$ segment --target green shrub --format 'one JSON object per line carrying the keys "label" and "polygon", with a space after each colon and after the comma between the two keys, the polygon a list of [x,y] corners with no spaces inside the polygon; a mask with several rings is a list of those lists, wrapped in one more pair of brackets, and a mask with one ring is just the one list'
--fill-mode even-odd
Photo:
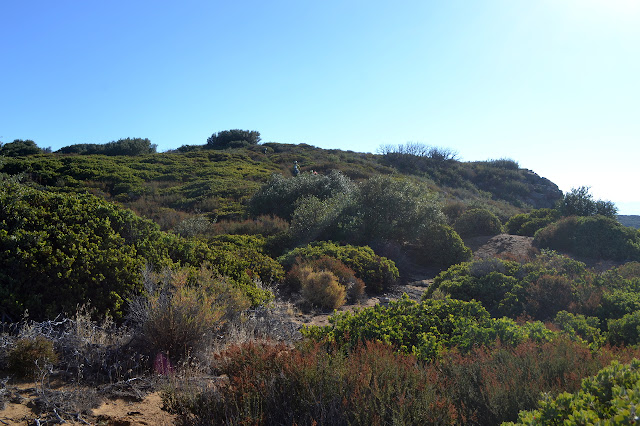
{"label": "green shrub", "polygon": [[602,216],[595,216],[585,217],[571,216],[547,226],[536,233],[534,240],[534,245],[540,248],[549,248],[555,250],[568,252],[578,256],[600,259],[615,260],[619,261],[630,260],[636,261],[640,260],[640,231],[625,227],[614,219]]}
{"label": "green shrub", "polygon": [[38,147],[34,141],[30,140],[23,140],[17,139],[9,143],[2,145],[0,143],[0,156],[15,157],[33,155],[43,153],[42,149]]}
{"label": "green shrub", "polygon": [[608,342],[614,345],[636,345],[640,343],[640,310],[632,313],[624,315],[622,318],[616,319],[608,319],[608,332],[607,336]]}
{"label": "green shrub", "polygon": [[556,221],[560,218],[560,213],[555,209],[549,209],[547,208],[534,210],[529,213],[518,214],[513,216],[506,222],[505,227],[509,234],[527,236],[534,236],[536,231]]}
{"label": "green shrub", "polygon": [[579,313],[592,316],[596,314],[601,299],[602,289],[593,272],[586,269],[584,264],[554,253],[544,252],[533,261],[524,264],[498,259],[483,259],[451,266],[448,270],[441,272],[424,294],[423,298],[430,297],[438,290],[455,298],[466,301],[477,300],[495,317],[507,316],[514,319],[524,314],[538,320],[551,320],[559,310],[569,310],[574,313]]}
{"label": "green shrub", "polygon": [[346,301],[346,288],[339,282],[337,277],[331,271],[321,271],[317,272],[310,269],[303,269],[301,275],[301,293],[303,298],[312,305],[331,310],[341,307]]}
{"label": "green shrub", "polygon": [[378,175],[360,183],[356,196],[355,207],[356,211],[350,224],[351,234],[350,241],[356,241],[362,243],[383,240],[397,241],[401,242],[414,240],[416,236],[421,234],[423,229],[444,223],[445,218],[435,197],[426,184],[406,179],[400,179],[382,175]]}
{"label": "green shrub", "polygon": [[634,359],[631,363],[624,365],[614,361],[607,367],[598,372],[595,376],[583,379],[580,391],[572,394],[565,392],[554,398],[549,394],[544,394],[544,399],[540,401],[536,410],[520,413],[517,424],[527,425],[536,424],[633,424],[637,422],[636,408],[640,403],[640,361]]}
{"label": "green shrub", "polygon": [[327,175],[319,174],[303,173],[296,177],[286,178],[278,174],[274,174],[269,182],[261,187],[252,197],[249,204],[249,210],[254,215],[273,215],[290,220],[296,207],[296,201],[304,197],[315,197],[322,201],[326,200],[338,194],[348,194],[355,190],[355,186],[348,177],[337,171],[333,171]]}
{"label": "green shrub", "polygon": [[348,245],[341,246],[332,242],[323,241],[310,244],[305,247],[296,248],[277,259],[286,268],[291,268],[298,258],[302,261],[310,259],[316,259],[326,256],[332,257],[341,261],[355,272],[356,276],[365,282],[367,291],[375,294],[386,290],[396,283],[399,273],[394,262],[386,258],[376,255],[371,248]]}
{"label": "green shrub", "polygon": [[554,325],[558,326],[563,332],[573,339],[580,339],[588,343],[595,348],[599,348],[605,343],[605,337],[600,328],[600,322],[598,318],[594,317],[587,317],[579,314],[575,315],[563,310],[557,313],[553,321]]}
{"label": "green shrub", "polygon": [[350,194],[338,194],[325,200],[321,200],[314,196],[305,197],[298,199],[291,220],[289,232],[291,236],[291,240],[297,244],[306,244],[312,241],[317,240],[331,239],[341,234],[339,221],[345,209],[354,203]]}
{"label": "green shrub", "polygon": [[504,344],[515,345],[527,340],[547,341],[555,335],[540,323],[530,323],[524,326],[518,326],[512,319],[491,319],[489,313],[477,301],[467,302],[449,298],[438,300],[427,299],[419,303],[414,302],[405,297],[386,306],[378,305],[355,312],[343,312],[332,315],[329,320],[331,325],[323,327],[314,326],[303,328],[303,334],[316,340],[329,342],[339,347],[353,348],[363,341],[380,341],[391,345],[399,351],[405,353],[411,353],[423,360],[434,360],[439,358],[448,350],[455,347],[464,353],[476,346],[491,344],[499,338]]}
{"label": "green shrub", "polygon": [[455,222],[453,226],[456,231],[464,238],[476,236],[495,235],[502,233],[502,225],[499,219],[491,212],[485,209],[469,209],[462,214]]}
{"label": "green shrub", "polygon": [[442,267],[448,267],[452,265],[467,261],[471,258],[472,254],[471,250],[465,246],[459,235],[449,225],[436,225],[424,230],[420,235],[415,246],[417,254],[415,261],[420,264]]}
{"label": "green shrub", "polygon": [[143,263],[142,256],[152,263],[161,265],[167,260],[151,241],[161,235],[155,224],[137,217],[131,212],[106,202],[92,195],[58,194],[39,190],[22,185],[5,182],[0,188],[0,295],[0,312],[17,319],[27,308],[34,319],[53,317],[63,312],[75,312],[78,305],[90,302],[97,315],[110,314],[120,320],[124,312],[126,298],[140,290],[139,271]]}
{"label": "green shrub", "polygon": [[207,147],[217,149],[221,149],[237,147],[242,147],[256,145],[260,142],[261,139],[259,131],[252,131],[236,129],[228,130],[213,133],[207,140]]}
{"label": "green shrub", "polygon": [[18,339],[8,353],[7,360],[8,368],[10,372],[20,378],[26,378],[33,379],[37,377],[39,373],[46,371],[46,366],[57,362],[58,357],[54,349],[54,342],[40,335],[33,338],[27,337]]}

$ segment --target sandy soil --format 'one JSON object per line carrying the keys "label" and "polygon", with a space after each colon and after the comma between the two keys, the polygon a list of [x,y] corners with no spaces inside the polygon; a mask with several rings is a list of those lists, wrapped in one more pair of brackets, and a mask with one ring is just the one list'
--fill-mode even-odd
{"label": "sandy soil", "polygon": [[[162,400],[159,392],[154,392],[147,395],[140,401],[134,401],[123,399],[103,399],[102,403],[88,414],[77,416],[72,420],[65,414],[65,424],[74,425],[131,426],[145,425],[162,426],[175,424],[175,417],[162,409]],[[32,382],[22,382],[7,385],[5,389],[13,395],[10,401],[5,403],[4,409],[0,410],[0,425],[19,425],[23,426],[37,424],[36,420],[44,424],[52,424],[45,421],[46,419],[55,420],[50,413],[38,413],[37,402],[41,396],[36,385]],[[67,386],[56,386],[57,391],[71,390],[78,391],[77,387]],[[87,394],[96,390],[87,388]]]}

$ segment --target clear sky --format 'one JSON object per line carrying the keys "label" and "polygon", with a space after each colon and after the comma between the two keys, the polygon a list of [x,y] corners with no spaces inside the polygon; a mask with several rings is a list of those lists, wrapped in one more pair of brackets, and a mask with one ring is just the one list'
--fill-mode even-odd
{"label": "clear sky", "polygon": [[640,152],[640,0],[326,0],[216,1],[81,0],[0,1],[0,142],[32,138],[39,146],[57,149],[74,143],[104,143],[126,137],[148,137],[162,151],[186,144],[203,144],[213,132],[236,128],[260,131],[263,141],[307,144],[374,153],[380,145],[416,142],[454,149],[463,161],[509,158],[558,184],[563,191],[586,184],[596,197],[616,202],[622,214],[640,214],[640,169],[637,165]]}

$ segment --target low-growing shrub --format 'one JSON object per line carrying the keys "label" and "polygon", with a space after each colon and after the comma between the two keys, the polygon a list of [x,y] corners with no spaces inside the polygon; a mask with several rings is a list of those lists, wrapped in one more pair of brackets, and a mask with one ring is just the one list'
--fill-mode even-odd
{"label": "low-growing shrub", "polygon": [[640,231],[624,226],[614,219],[602,216],[590,216],[586,217],[572,216],[551,224],[535,233],[534,245],[540,248],[548,248],[590,258],[624,261],[640,261]]}
{"label": "low-growing shrub", "polygon": [[317,344],[304,343],[294,348],[286,345],[254,342],[231,346],[219,354],[213,364],[214,373],[225,376],[229,380],[207,388],[196,388],[178,384],[163,394],[165,405],[171,412],[176,413],[183,424],[345,424],[362,425],[395,424],[495,424],[516,420],[520,410],[535,408],[542,392],[555,393],[578,390],[582,378],[594,373],[615,358],[623,360],[627,356],[606,349],[600,353],[592,353],[586,344],[561,338],[548,342],[539,343],[528,341],[510,347],[495,342],[490,346],[476,347],[468,353],[450,351],[440,360],[425,364],[412,356],[399,354],[390,346],[381,342],[370,341],[357,345],[347,352]]}
{"label": "low-growing shrub", "polygon": [[317,271],[309,270],[305,273],[301,274],[301,292],[304,299],[313,305],[319,306],[326,309],[336,309],[343,305],[346,301],[346,288],[339,282],[337,277],[331,271]]}
{"label": "low-growing shrub", "polygon": [[290,269],[298,258],[303,261],[329,256],[339,260],[354,271],[356,276],[365,282],[367,292],[374,293],[379,293],[388,289],[395,284],[399,276],[399,272],[394,262],[389,259],[376,255],[371,248],[348,245],[339,245],[332,242],[320,241],[290,251],[277,259],[285,268]]}
{"label": "low-growing shrub", "polygon": [[515,345],[527,340],[544,341],[550,340],[556,334],[539,322],[529,323],[519,326],[512,319],[492,319],[486,309],[477,301],[468,302],[449,298],[438,300],[427,299],[419,303],[409,300],[406,296],[399,300],[390,302],[388,306],[379,305],[354,312],[342,312],[332,315],[329,319],[330,325],[325,327],[309,326],[301,330],[303,334],[315,340],[327,342],[348,349],[353,348],[363,341],[381,341],[391,345],[400,352],[414,354],[418,359],[432,361],[441,357],[443,353],[455,347],[462,352],[467,352],[474,347],[493,343],[499,338],[504,344]]}
{"label": "low-growing shrub", "polygon": [[527,213],[518,214],[513,216],[506,222],[505,226],[506,230],[509,234],[533,237],[536,231],[556,221],[560,218],[559,210],[546,208],[544,209],[537,209]]}
{"label": "low-growing shrub", "polygon": [[356,348],[348,355],[338,352],[330,354],[318,344],[306,345],[293,349],[283,344],[275,345],[251,342],[229,348],[220,354],[214,365],[216,373],[229,376],[229,384],[206,390],[172,389],[164,394],[163,399],[170,412],[177,413],[185,424],[256,424],[275,425],[306,424],[357,425],[455,423],[455,418],[449,410],[449,404],[436,394],[438,383],[432,379],[433,373],[416,363],[413,357],[397,354],[386,344],[370,342]]}
{"label": "low-growing shrub", "polygon": [[502,225],[499,218],[494,214],[488,210],[484,209],[470,209],[466,211],[455,221],[453,226],[457,233],[464,238],[476,236],[483,236],[496,235],[502,233]]}
{"label": "low-growing shrub", "polygon": [[448,270],[441,272],[424,294],[423,298],[428,298],[438,289],[454,298],[467,301],[478,300],[495,317],[505,316],[515,319],[524,314],[534,319],[544,321],[552,320],[559,310],[567,310],[573,313],[594,316],[600,310],[603,288],[596,274],[586,268],[585,264],[560,255],[554,252],[544,251],[532,261],[524,264],[513,261],[494,259],[482,259],[451,266]]}
{"label": "low-growing shrub", "polygon": [[305,261],[298,259],[287,273],[283,282],[286,289],[290,292],[295,292],[301,289],[304,278],[308,275],[309,271],[328,271],[334,274],[342,286],[346,288],[348,300],[353,302],[358,300],[363,296],[365,288],[364,282],[355,276],[355,272],[338,259],[327,256],[323,256],[317,259],[309,259]]}
{"label": "low-growing shrub", "polygon": [[540,401],[536,410],[520,412],[518,422],[510,425],[555,424],[632,424],[637,422],[637,415],[636,408],[640,403],[640,361],[636,359],[625,365],[617,361],[613,361],[610,366],[602,369],[594,376],[584,379],[578,392],[571,394],[565,391],[554,398],[551,394],[544,394],[544,398]]}
{"label": "low-growing shrub", "polygon": [[53,341],[42,336],[36,336],[32,338],[28,337],[22,338],[17,340],[9,352],[7,358],[8,370],[19,378],[26,378],[33,379],[37,377],[39,373],[47,372],[47,365],[56,364],[58,356],[54,349]]}
{"label": "low-growing shrub", "polygon": [[467,261],[471,258],[472,254],[471,250],[465,246],[459,234],[447,225],[436,225],[424,230],[419,237],[415,247],[416,255],[414,260],[419,264],[442,267],[447,267],[462,262]]}
{"label": "low-growing shrub", "polygon": [[144,349],[154,358],[160,353],[174,362],[181,360],[188,354],[198,350],[216,330],[220,329],[226,320],[239,314],[250,305],[249,300],[237,289],[215,274],[210,268],[203,266],[197,271],[185,269],[177,271],[166,270],[160,274],[146,271],[144,278],[146,295],[132,300],[129,317],[137,327],[137,337],[143,344]]}

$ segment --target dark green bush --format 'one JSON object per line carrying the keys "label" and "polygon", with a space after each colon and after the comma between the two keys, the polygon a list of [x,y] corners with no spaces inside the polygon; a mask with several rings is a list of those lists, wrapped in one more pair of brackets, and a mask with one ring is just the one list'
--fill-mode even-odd
{"label": "dark green bush", "polygon": [[505,224],[506,229],[509,234],[527,236],[534,236],[536,231],[556,221],[560,218],[560,214],[558,210],[554,209],[538,209],[532,211],[529,213],[518,214],[511,217]]}
{"label": "dark green bush", "polygon": [[610,344],[617,345],[635,345],[640,344],[640,311],[636,311],[625,315],[619,319],[612,319],[608,320],[608,335],[607,337]]}
{"label": "dark green bush", "polygon": [[594,273],[587,270],[584,264],[553,253],[544,252],[533,261],[525,264],[497,259],[484,259],[452,266],[438,275],[423,297],[431,297],[437,289],[458,299],[467,301],[476,300],[481,302],[494,317],[506,316],[515,319],[524,313],[538,320],[551,320],[559,310],[569,310],[574,313],[581,313],[587,315],[595,315],[601,299],[602,288],[597,281]]}
{"label": "dark green bush", "polygon": [[460,236],[464,238],[476,236],[495,235],[502,233],[502,225],[499,219],[491,212],[485,209],[469,209],[462,214],[454,223],[453,227]]}
{"label": "dark green bush", "polygon": [[540,248],[548,248],[590,258],[624,261],[640,261],[640,231],[625,227],[614,219],[602,216],[595,216],[585,217],[571,216],[563,219],[545,227],[537,232],[534,241],[534,245]]}
{"label": "dark green bush", "polygon": [[222,149],[232,147],[244,147],[258,144],[261,139],[259,131],[252,131],[236,129],[231,130],[227,130],[212,134],[207,140],[207,146],[211,148]]}
{"label": "dark green bush", "polygon": [[33,140],[23,140],[17,139],[12,142],[0,145],[0,156],[15,157],[32,155],[39,154],[43,152],[36,144]]}
{"label": "dark green bush", "polygon": [[355,204],[356,211],[350,224],[348,226],[351,230],[350,241],[357,241],[361,243],[384,240],[404,242],[413,240],[427,228],[444,223],[444,216],[441,211],[440,206],[433,194],[425,184],[407,179],[400,179],[387,176],[377,175],[361,183],[358,187]]}
{"label": "dark green bush", "polygon": [[421,233],[415,245],[416,255],[414,260],[420,264],[436,266],[445,268],[455,264],[470,260],[472,254],[470,249],[464,245],[464,243],[458,234],[450,226],[442,224],[433,226],[426,229]]}
{"label": "dark green bush", "polygon": [[126,138],[104,144],[77,144],[64,147],[57,151],[57,153],[68,154],[93,155],[100,155],[117,156],[121,155],[128,156],[134,156],[156,153],[156,145],[151,143],[150,139],[144,138]]}
{"label": "dark green bush", "polygon": [[354,271],[357,277],[364,281],[368,292],[379,293],[388,289],[395,284],[399,276],[398,270],[394,262],[386,258],[376,255],[370,247],[360,247],[349,245],[338,245],[332,242],[321,241],[303,247],[297,248],[280,257],[279,262],[287,269],[291,268],[298,258],[301,261],[312,259],[318,259],[324,256],[334,257],[342,262]]}
{"label": "dark green bush", "polygon": [[563,200],[560,201],[558,208],[559,212],[564,216],[594,216],[599,215],[615,219],[617,212],[617,208],[611,201],[598,200],[594,200],[592,195],[589,192],[589,187],[584,187],[574,188],[569,192],[565,194]]}

